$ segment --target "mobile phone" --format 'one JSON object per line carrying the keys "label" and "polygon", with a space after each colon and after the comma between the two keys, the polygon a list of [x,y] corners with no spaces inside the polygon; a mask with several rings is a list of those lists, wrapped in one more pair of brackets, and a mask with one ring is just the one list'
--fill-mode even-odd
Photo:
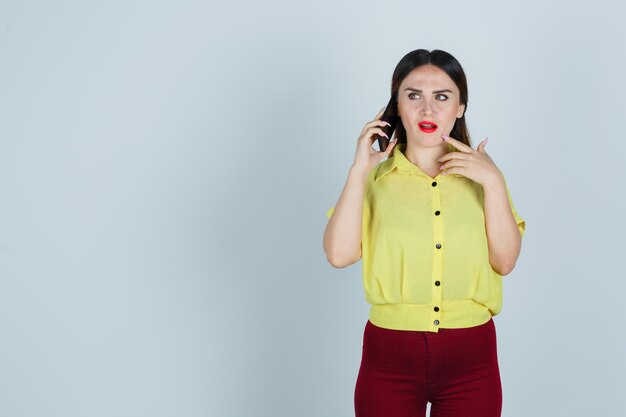
{"label": "mobile phone", "polygon": [[376,134],[380,151],[385,151],[388,145],[394,131],[400,119],[398,113],[396,96],[392,95],[382,115],[380,120],[387,121],[390,125],[386,125],[381,127],[382,129],[389,138],[389,139],[384,136]]}

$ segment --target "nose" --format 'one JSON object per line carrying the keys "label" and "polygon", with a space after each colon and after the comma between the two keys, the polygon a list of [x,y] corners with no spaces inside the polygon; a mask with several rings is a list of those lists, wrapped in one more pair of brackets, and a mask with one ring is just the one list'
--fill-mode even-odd
{"label": "nose", "polygon": [[434,107],[430,101],[426,100],[424,103],[422,111],[424,115],[429,116],[427,115],[432,115],[434,110]]}

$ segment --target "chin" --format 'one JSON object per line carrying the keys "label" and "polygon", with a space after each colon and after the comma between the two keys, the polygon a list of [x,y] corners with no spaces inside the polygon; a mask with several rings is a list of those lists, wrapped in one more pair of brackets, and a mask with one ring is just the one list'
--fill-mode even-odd
{"label": "chin", "polygon": [[441,137],[443,133],[434,132],[431,134],[427,134],[420,132],[412,140],[426,147],[435,147],[439,145],[444,142]]}

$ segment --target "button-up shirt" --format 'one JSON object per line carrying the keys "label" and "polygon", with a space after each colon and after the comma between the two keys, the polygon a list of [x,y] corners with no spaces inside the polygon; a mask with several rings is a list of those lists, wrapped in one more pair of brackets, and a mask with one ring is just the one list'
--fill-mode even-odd
{"label": "button-up shirt", "polygon": [[[376,166],[368,173],[364,194],[362,224],[362,278],[366,301],[371,304],[369,320],[379,327],[401,330],[436,331],[440,328],[462,328],[480,325],[499,313],[502,307],[502,278],[490,265],[483,203],[484,191],[481,185],[459,174],[438,175],[433,179],[405,157],[406,143],[397,143],[389,158]],[[504,181],[511,208],[522,238],[525,230],[525,222],[516,211],[507,185]],[[334,205],[326,212],[329,219],[334,209]],[[457,150],[448,144],[449,151]]]}

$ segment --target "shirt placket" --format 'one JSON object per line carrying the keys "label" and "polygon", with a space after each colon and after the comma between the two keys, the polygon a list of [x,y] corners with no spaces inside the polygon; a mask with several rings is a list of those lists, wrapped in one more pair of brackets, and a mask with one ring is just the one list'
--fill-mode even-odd
{"label": "shirt placket", "polygon": [[443,256],[443,219],[441,213],[441,201],[440,186],[437,181],[432,181],[431,186],[431,192],[433,227],[433,241],[432,245],[433,251],[432,274],[432,295],[431,299],[433,308],[431,312],[431,329],[437,333],[441,323],[442,282]]}

